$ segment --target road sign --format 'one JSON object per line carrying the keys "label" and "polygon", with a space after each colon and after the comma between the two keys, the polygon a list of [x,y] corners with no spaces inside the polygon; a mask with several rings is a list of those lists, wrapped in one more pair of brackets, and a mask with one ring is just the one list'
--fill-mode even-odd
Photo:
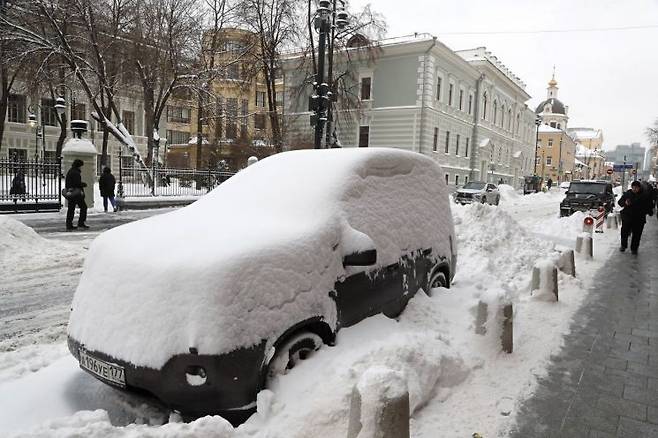
{"label": "road sign", "polygon": [[611,168],[607,169],[606,173],[609,175],[612,175],[614,173],[613,169],[609,169]]}
{"label": "road sign", "polygon": [[631,169],[635,166],[634,165],[629,163],[627,164],[615,164],[614,163],[613,168],[615,172],[621,172],[625,170],[623,169]]}

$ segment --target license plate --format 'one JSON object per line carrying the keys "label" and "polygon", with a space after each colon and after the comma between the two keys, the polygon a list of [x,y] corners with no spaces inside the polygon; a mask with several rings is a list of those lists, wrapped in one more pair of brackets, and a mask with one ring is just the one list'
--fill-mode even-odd
{"label": "license plate", "polygon": [[125,374],[124,367],[98,359],[90,355],[85,350],[81,349],[79,350],[80,362],[80,367],[88,371],[102,379],[107,381],[110,383],[124,387],[126,386],[125,381]]}

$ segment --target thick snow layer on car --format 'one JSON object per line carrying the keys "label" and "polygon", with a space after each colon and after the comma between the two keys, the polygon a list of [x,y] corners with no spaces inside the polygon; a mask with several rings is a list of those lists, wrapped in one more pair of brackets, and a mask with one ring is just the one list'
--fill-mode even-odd
{"label": "thick snow layer on car", "polygon": [[332,326],[335,322],[335,305],[326,292],[333,289],[335,280],[345,273],[342,264],[343,255],[366,247],[371,238],[378,253],[378,266],[395,263],[401,255],[415,249],[432,247],[434,254],[447,256],[455,249],[447,192],[439,166],[425,156],[400,150],[371,148],[297,151],[275,155],[245,169],[199,201],[181,210],[118,227],[100,235],[92,244],[72,306],[69,334],[92,350],[98,350],[137,365],[159,368],[172,356],[196,348],[200,354],[215,354],[260,343],[264,338],[272,341],[295,323],[316,315],[324,315]]}

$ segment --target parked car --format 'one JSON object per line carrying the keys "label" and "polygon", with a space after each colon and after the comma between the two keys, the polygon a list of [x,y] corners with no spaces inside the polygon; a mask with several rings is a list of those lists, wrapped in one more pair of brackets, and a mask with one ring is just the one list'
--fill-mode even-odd
{"label": "parked car", "polygon": [[68,332],[68,348],[84,370],[103,382],[122,389],[148,391],[170,407],[192,417],[217,413],[236,423],[242,421],[255,410],[256,394],[274,379],[307,358],[323,344],[334,344],[338,331],[379,313],[396,318],[420,288],[430,295],[432,288],[449,287],[455,272],[457,250],[447,188],[441,168],[431,159],[417,153],[394,149],[356,148],[286,152],[268,157],[236,174],[209,194],[186,208],[117,227],[100,235],[91,245],[73,301]]}
{"label": "parked car", "polygon": [[594,210],[602,207],[605,209],[606,215],[613,211],[615,200],[611,183],[607,181],[597,181],[584,180],[580,181],[572,181],[560,206],[560,216],[569,216],[576,211],[583,211]]}
{"label": "parked car", "polygon": [[497,187],[494,184],[474,181],[466,183],[462,188],[457,190],[454,195],[454,202],[462,205],[475,202],[476,203],[486,203],[494,205],[499,205],[500,198],[500,194]]}
{"label": "parked car", "polygon": [[541,186],[542,180],[540,176],[524,176],[524,194],[537,193],[541,191]]}

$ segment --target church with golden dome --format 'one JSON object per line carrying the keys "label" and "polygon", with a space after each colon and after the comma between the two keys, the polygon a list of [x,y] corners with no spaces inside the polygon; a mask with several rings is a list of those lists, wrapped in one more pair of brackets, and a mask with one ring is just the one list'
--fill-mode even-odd
{"label": "church with golden dome", "polygon": [[555,71],[554,69],[552,78],[548,83],[547,94],[547,98],[538,105],[535,112],[540,118],[542,122],[542,124],[565,131],[567,130],[568,116],[568,106],[564,105],[558,98],[558,83],[555,78]]}

